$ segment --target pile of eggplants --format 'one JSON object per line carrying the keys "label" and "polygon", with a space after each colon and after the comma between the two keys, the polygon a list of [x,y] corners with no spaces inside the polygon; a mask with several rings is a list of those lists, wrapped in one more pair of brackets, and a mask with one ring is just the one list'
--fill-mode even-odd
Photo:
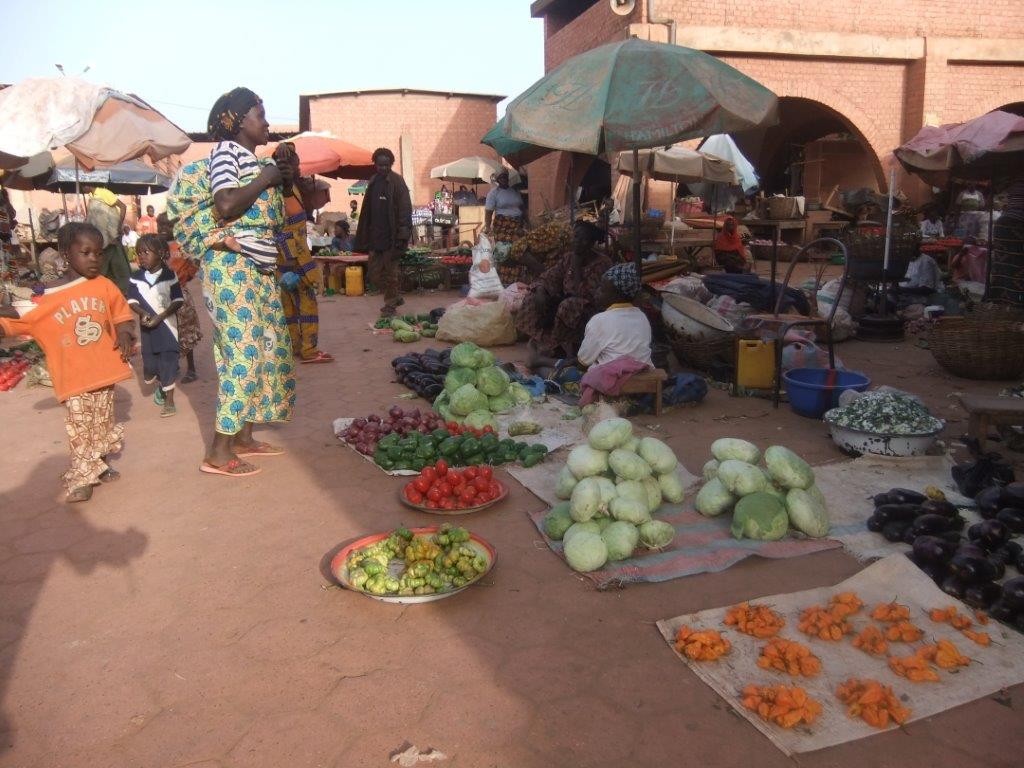
{"label": "pile of eggplants", "polygon": [[391,362],[398,381],[428,401],[433,402],[443,389],[446,375],[450,367],[450,349],[439,350],[429,349],[421,353],[411,353],[394,358]]}
{"label": "pile of eggplants", "polygon": [[905,542],[913,547],[906,555],[946,593],[1024,633],[1024,575],[1012,578],[999,585],[1010,567],[1024,574],[1024,549],[1013,537],[1024,532],[1024,483],[1011,483],[1005,486],[986,488],[977,494],[975,502],[983,521],[966,528],[966,539],[961,535],[967,523],[952,503],[908,489],[896,488],[874,497],[875,510],[867,522],[868,529],[881,535],[891,542]]}

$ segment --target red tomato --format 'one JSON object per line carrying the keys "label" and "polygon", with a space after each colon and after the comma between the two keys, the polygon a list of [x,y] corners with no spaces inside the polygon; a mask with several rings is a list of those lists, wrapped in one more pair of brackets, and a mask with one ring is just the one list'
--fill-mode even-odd
{"label": "red tomato", "polygon": [[489,484],[488,490],[490,494],[493,498],[497,498],[501,494],[502,490],[500,484],[496,481],[492,480]]}
{"label": "red tomato", "polygon": [[441,508],[438,502],[434,501],[429,501],[427,504],[427,508],[435,510]]}
{"label": "red tomato", "polygon": [[421,504],[423,500],[422,494],[411,484],[410,484],[405,487],[405,496],[408,501],[415,504]]}
{"label": "red tomato", "polygon": [[438,478],[438,474],[434,467],[428,466],[423,468],[420,474],[420,477],[425,479],[432,483],[432,482]]}
{"label": "red tomato", "polygon": [[467,484],[460,492],[460,498],[467,501],[471,500],[475,498],[477,494],[477,489],[473,485]]}
{"label": "red tomato", "polygon": [[479,469],[479,476],[488,480],[492,479],[493,473],[493,469],[489,466],[481,466]]}
{"label": "red tomato", "polygon": [[441,494],[438,488],[432,486],[427,493],[427,498],[432,502],[439,502],[441,499]]}
{"label": "red tomato", "polygon": [[452,485],[447,482],[442,482],[439,486],[439,490],[441,493],[442,497],[448,497],[452,496],[453,490]]}
{"label": "red tomato", "polygon": [[455,499],[448,497],[442,500],[440,504],[441,509],[448,510],[452,510],[456,508],[456,504]]}
{"label": "red tomato", "polygon": [[443,477],[448,473],[449,466],[446,460],[440,458],[435,465],[435,470],[438,476],[439,477]]}
{"label": "red tomato", "polygon": [[489,480],[481,476],[479,476],[474,479],[472,484],[475,489],[479,492],[485,491],[489,488],[490,482]]}
{"label": "red tomato", "polygon": [[422,476],[415,479],[411,484],[412,487],[421,494],[425,494],[430,490],[431,484],[427,478]]}
{"label": "red tomato", "polygon": [[492,433],[495,431],[492,426],[486,424],[482,431],[483,434]]}
{"label": "red tomato", "polygon": [[465,469],[463,474],[466,480],[471,480],[475,479],[478,475],[478,468],[471,466]]}
{"label": "red tomato", "polygon": [[451,484],[453,488],[457,488],[463,485],[465,478],[462,473],[455,470],[449,470],[449,471],[446,477],[446,481]]}

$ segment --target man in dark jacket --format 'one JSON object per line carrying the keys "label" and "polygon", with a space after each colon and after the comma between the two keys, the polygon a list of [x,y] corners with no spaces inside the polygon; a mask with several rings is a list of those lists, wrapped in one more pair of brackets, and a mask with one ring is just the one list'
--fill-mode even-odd
{"label": "man in dark jacket", "polygon": [[368,280],[383,293],[385,304],[381,311],[382,315],[394,315],[397,307],[403,302],[399,295],[398,261],[407,248],[411,232],[411,203],[409,191],[402,177],[391,170],[395,157],[388,148],[378,148],[373,155],[376,174],[368,185],[359,217],[354,245],[355,250],[369,254]]}

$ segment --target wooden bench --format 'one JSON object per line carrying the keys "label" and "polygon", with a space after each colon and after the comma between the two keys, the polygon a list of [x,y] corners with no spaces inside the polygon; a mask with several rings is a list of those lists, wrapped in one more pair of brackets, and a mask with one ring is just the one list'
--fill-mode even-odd
{"label": "wooden bench", "polygon": [[662,412],[662,386],[668,375],[663,369],[654,369],[649,371],[644,371],[633,375],[623,383],[620,389],[620,394],[653,394],[655,398],[655,415],[660,416]]}
{"label": "wooden bench", "polygon": [[1024,399],[1019,398],[977,395],[961,395],[956,398],[969,415],[968,436],[977,440],[983,450],[991,426],[1024,426]]}

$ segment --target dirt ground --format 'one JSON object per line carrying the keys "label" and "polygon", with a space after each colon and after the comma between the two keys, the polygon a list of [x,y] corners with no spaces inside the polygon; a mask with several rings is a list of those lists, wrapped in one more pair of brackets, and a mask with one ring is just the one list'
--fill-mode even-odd
{"label": "dirt ground", "polygon": [[[20,768],[201,767],[278,768],[387,766],[390,754],[407,743],[448,755],[438,766],[522,768],[753,764],[768,768],[791,763],[671,655],[653,624],[657,619],[759,596],[832,584],[861,568],[842,549],[782,562],[750,558],[724,572],[600,593],[545,547],[526,514],[542,503],[515,482],[508,501],[466,522],[498,548],[498,563],[487,583],[446,601],[411,607],[389,605],[329,587],[321,561],[337,544],[366,533],[437,520],[398,505],[399,479],[389,478],[335,441],[331,420],[386,409],[404,389],[391,381],[390,359],[400,351],[392,341],[367,331],[380,299],[339,297],[322,300],[321,347],[341,358],[335,365],[300,367],[298,411],[292,423],[261,432],[289,453],[260,461],[264,473],[245,481],[202,475],[197,467],[211,431],[215,381],[208,340],[199,351],[200,381],[179,388],[177,417],[165,420],[135,381],[117,388],[117,414],[128,422],[119,484],[99,488],[90,504],[70,508],[58,502],[58,476],[66,462],[61,409],[48,390],[20,388],[0,396],[4,448],[0,492],[0,765]],[[807,767],[939,765],[961,768],[1019,765],[1024,748],[1024,688],[1019,686],[900,730],[798,758]],[[714,438],[725,436],[784,443],[814,462],[839,457],[822,424],[757,399],[735,399],[714,389],[702,405],[636,421],[659,429],[689,469],[699,471]],[[848,342],[838,349],[847,366],[868,371],[875,382],[913,389],[950,423],[946,435],[963,433],[967,423],[948,397],[952,391],[997,392],[999,384],[954,379],[937,368],[928,352],[908,343],[888,345]],[[452,293],[410,297],[410,310],[449,304]],[[522,359],[523,349],[500,350],[505,359]]]}

